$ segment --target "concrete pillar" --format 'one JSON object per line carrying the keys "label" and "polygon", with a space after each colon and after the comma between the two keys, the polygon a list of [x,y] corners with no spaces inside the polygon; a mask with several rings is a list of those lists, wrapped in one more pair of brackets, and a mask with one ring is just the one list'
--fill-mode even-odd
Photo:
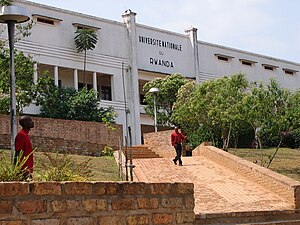
{"label": "concrete pillar", "polygon": [[76,69],[74,69],[73,73],[74,87],[77,91],[78,89],[78,70]]}
{"label": "concrete pillar", "polygon": [[193,61],[194,67],[194,74],[196,79],[196,83],[200,83],[199,70],[199,58],[198,49],[197,32],[197,28],[192,27],[190,28],[185,30],[185,32],[189,37],[193,50],[193,55],[194,63]]}
{"label": "concrete pillar", "polygon": [[35,84],[37,84],[38,76],[37,68],[38,69],[37,63],[34,63],[33,67],[34,66],[33,82]]}
{"label": "concrete pillar", "polygon": [[123,80],[123,75],[125,80],[127,64],[123,63],[122,63],[120,67],[120,69],[116,70],[111,77],[111,83],[112,95],[112,99],[113,101],[124,102],[124,87],[123,83],[126,83]]}
{"label": "concrete pillar", "polygon": [[55,86],[58,86],[58,66],[55,66],[54,69],[54,82]]}
{"label": "concrete pillar", "polygon": [[95,72],[93,72],[93,88],[97,93],[97,73]]}
{"label": "concrete pillar", "polygon": [[128,65],[126,69],[126,79],[125,87],[129,113],[127,114],[128,120],[128,124],[131,128],[132,134],[132,144],[137,145],[141,144],[141,135],[140,112],[140,104],[138,100],[139,98],[138,74],[137,55],[137,44],[136,23],[135,18],[136,14],[130,10],[126,10],[122,16],[127,29],[126,36],[128,53],[127,57]]}

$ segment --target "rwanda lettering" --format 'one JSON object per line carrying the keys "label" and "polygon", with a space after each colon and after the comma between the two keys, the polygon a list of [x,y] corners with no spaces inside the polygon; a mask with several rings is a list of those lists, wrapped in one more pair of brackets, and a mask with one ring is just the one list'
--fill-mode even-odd
{"label": "rwanda lettering", "polygon": [[150,64],[160,66],[162,66],[170,68],[174,68],[174,65],[172,61],[158,59],[154,58],[150,58]]}

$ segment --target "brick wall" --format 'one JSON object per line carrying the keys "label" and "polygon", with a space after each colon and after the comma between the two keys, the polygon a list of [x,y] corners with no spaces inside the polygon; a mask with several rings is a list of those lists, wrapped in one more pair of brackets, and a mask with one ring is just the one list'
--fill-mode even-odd
{"label": "brick wall", "polygon": [[206,157],[220,165],[222,165],[235,171],[238,171],[241,176],[246,176],[251,179],[255,182],[260,184],[265,187],[266,187],[279,195],[289,200],[292,206],[296,209],[300,209],[300,182],[294,180],[290,178],[263,167],[260,166],[241,158],[224,151],[215,147],[206,145],[208,143],[204,143],[200,145],[200,146],[193,150],[193,156],[202,156]]}
{"label": "brick wall", "polygon": [[[144,144],[150,149],[159,155],[159,156],[169,158],[173,158],[176,154],[174,147],[171,144],[171,135],[173,131],[174,130],[166,130],[168,131],[153,132],[144,134]],[[184,142],[183,145],[183,150],[182,155],[185,156],[186,154],[186,150]]]}
{"label": "brick wall", "polygon": [[172,224],[191,225],[195,222],[193,188],[193,184],[189,183],[159,183],[154,184],[121,182],[117,183],[99,182],[46,182],[40,183],[4,182],[0,182],[0,224],[29,225],[90,225],[100,224],[103,225],[141,225]]}
{"label": "brick wall", "polygon": [[[38,147],[38,151],[53,151],[66,152],[76,154],[82,154],[97,155],[106,145],[111,146],[117,149],[119,145],[119,141],[122,137],[122,127],[119,125],[113,125],[118,130],[114,131],[108,129],[103,123],[80,121],[43,118],[34,117],[33,120],[36,126],[30,132],[31,139],[34,147]],[[9,116],[1,115],[0,118],[0,148],[10,148],[10,121]],[[18,124],[18,130],[22,129]]]}

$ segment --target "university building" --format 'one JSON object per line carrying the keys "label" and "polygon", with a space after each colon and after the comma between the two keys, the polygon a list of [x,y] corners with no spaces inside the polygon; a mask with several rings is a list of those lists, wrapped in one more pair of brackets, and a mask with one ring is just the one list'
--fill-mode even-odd
{"label": "university building", "polygon": [[[142,88],[145,83],[158,77],[163,78],[170,74],[179,73],[200,83],[209,79],[242,72],[247,75],[248,80],[268,82],[270,78],[275,78],[285,87],[295,91],[299,86],[300,80],[300,64],[288,61],[209,43],[198,40],[197,28],[189,28],[180,34],[136,23],[136,13],[129,10],[125,11],[122,15],[123,22],[118,22],[44,5],[23,0],[16,0],[15,4],[27,8],[35,24],[29,36],[16,43],[17,49],[31,55],[38,62],[35,66],[37,70],[33,78],[36,83],[39,74],[47,70],[54,79],[54,84],[77,89],[83,87],[83,53],[78,53],[74,41],[76,29],[87,28],[96,31],[98,39],[95,49],[87,52],[86,79],[88,88],[93,88],[99,93],[101,106],[106,107],[111,106],[115,108],[118,114],[116,123],[123,125],[124,135],[126,126],[130,126],[132,130],[133,144],[141,144],[142,133],[154,131],[153,119],[145,114],[144,107],[141,103],[144,94]],[[36,114],[40,108],[32,106],[26,109],[26,113]],[[3,36],[6,32],[2,32],[3,38],[8,38]],[[199,35],[201,40],[201,31]]]}

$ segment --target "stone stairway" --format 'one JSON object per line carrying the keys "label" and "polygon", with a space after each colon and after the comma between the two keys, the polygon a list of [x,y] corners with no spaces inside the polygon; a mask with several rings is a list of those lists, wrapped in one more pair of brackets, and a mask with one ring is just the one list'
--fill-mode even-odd
{"label": "stone stairway", "polygon": [[[151,158],[160,158],[160,156],[156,153],[151,150],[146,146],[140,145],[136,145],[138,146],[132,146],[132,158],[134,159]],[[129,159],[130,155],[130,148],[128,145],[127,147],[123,147],[123,152],[125,156],[126,154]]]}

